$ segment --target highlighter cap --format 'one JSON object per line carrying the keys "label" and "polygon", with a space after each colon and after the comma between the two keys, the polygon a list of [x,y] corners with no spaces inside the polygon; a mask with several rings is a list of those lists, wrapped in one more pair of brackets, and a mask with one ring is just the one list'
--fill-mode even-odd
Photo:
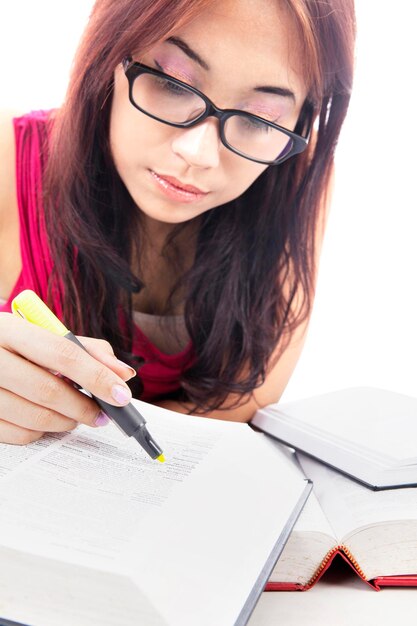
{"label": "highlighter cap", "polygon": [[13,300],[11,305],[13,313],[17,314],[34,324],[61,336],[65,336],[69,331],[40,298],[36,293],[31,290],[24,290],[17,296]]}

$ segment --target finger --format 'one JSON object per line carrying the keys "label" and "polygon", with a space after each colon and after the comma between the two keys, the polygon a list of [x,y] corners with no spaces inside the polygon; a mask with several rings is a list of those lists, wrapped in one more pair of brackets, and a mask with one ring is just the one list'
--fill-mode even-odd
{"label": "finger", "polygon": [[116,359],[113,348],[109,342],[103,339],[98,339],[90,337],[82,336],[77,335],[77,337],[87,350],[95,357],[94,353],[103,356],[103,353]]}
{"label": "finger", "polygon": [[[0,371],[2,372],[0,385],[4,393],[8,392],[23,403],[24,401],[37,406],[36,410],[32,407],[30,415],[34,421],[27,424],[29,428],[37,430],[66,430],[71,427],[74,421],[93,426],[104,425],[103,415],[97,403],[85,394],[80,392],[60,378],[18,355],[0,348]],[[25,419],[23,406],[19,409],[14,403],[13,407],[17,412],[21,420]],[[13,422],[14,411],[7,412],[2,406],[2,417],[10,415]],[[48,428],[44,427],[44,422],[49,419],[51,423]],[[22,421],[15,422],[27,426]],[[41,413],[41,410],[48,414]]]}
{"label": "finger", "polygon": [[78,424],[78,422],[49,408],[30,401],[7,390],[3,389],[0,392],[0,409],[3,421],[6,421],[3,417],[7,416],[7,422],[26,429],[39,432],[65,432],[74,429]]}
{"label": "finger", "polygon": [[124,406],[131,400],[132,396],[129,388],[121,377],[108,367],[97,360],[79,346],[65,338],[52,333],[12,314],[0,313],[0,344],[8,350],[16,352],[31,361],[47,369],[59,372],[96,396],[115,406]]}
{"label": "finger", "polygon": [[133,377],[137,375],[137,373],[135,369],[129,365],[119,360],[115,355],[111,344],[105,340],[81,336],[76,336],[84,346],[89,354],[102,363],[114,371],[125,381],[129,380]]}
{"label": "finger", "polygon": [[43,436],[44,432],[34,431],[20,427],[0,419],[0,443],[22,445],[26,445],[38,440]]}

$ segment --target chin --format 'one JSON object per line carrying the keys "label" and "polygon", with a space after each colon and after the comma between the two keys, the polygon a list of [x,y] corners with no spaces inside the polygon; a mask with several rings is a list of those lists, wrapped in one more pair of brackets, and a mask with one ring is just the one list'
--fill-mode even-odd
{"label": "chin", "polygon": [[148,191],[144,193],[136,189],[134,194],[129,188],[128,190],[133,200],[143,216],[151,220],[171,225],[179,224],[193,219],[212,209],[212,206],[198,202],[187,203],[175,201],[161,197]]}
{"label": "chin", "polygon": [[145,219],[149,219],[155,221],[166,224],[170,224],[174,225],[183,223],[191,220],[199,216],[208,210],[200,211],[193,210],[189,207],[179,208],[181,207],[175,207],[153,211],[144,209],[139,207],[141,212],[145,217]]}

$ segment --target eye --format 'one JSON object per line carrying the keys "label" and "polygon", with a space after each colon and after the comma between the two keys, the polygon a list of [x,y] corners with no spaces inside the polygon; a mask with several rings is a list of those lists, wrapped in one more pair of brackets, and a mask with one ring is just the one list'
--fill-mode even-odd
{"label": "eye", "polygon": [[176,97],[189,97],[194,94],[190,91],[178,84],[168,79],[160,77],[155,77],[155,80],[160,90],[165,92]]}
{"label": "eye", "polygon": [[242,130],[242,131],[255,132],[268,133],[274,130],[269,125],[258,119],[254,117],[246,116],[239,116],[239,124]]}

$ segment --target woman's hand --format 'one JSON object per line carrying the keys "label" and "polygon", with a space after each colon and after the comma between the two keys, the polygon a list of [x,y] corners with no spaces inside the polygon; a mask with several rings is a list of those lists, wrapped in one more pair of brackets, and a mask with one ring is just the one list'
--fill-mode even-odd
{"label": "woman's hand", "polygon": [[136,373],[133,369],[117,360],[110,345],[107,341],[78,337],[89,353],[67,339],[51,333],[9,313],[0,313],[0,443],[26,444],[41,438],[45,432],[59,432],[71,430],[81,423],[94,427],[103,425],[108,422],[96,403],[52,372],[57,372],[114,406],[123,406],[131,400],[131,393],[125,382]]}

